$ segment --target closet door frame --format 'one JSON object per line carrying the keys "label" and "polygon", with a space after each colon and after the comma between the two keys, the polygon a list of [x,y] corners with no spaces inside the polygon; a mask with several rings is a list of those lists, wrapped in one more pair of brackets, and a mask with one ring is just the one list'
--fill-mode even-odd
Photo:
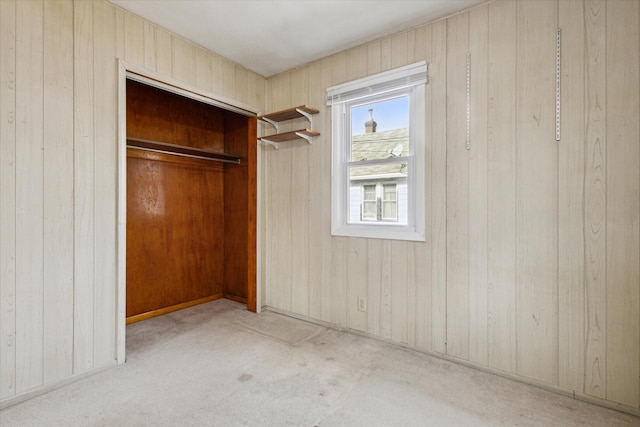
{"label": "closet door frame", "polygon": [[[119,59],[117,60],[118,76],[117,151],[117,266],[116,307],[116,353],[117,364],[124,364],[126,355],[126,254],[127,182],[126,113],[126,80],[130,79],[233,112],[249,117],[257,117],[259,112],[257,108],[244,104],[223,96],[204,91],[168,76],[145,69]],[[260,287],[256,285],[255,296],[256,301],[260,301]],[[260,312],[260,305],[256,303],[256,311]]]}

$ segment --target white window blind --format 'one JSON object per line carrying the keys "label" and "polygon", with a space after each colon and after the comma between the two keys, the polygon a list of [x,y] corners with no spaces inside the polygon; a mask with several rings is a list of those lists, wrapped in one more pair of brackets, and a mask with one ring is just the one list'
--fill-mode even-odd
{"label": "white window blind", "polygon": [[331,106],[335,103],[345,102],[368,96],[372,94],[378,94],[406,87],[414,86],[428,83],[428,66],[426,60],[416,63],[370,76],[357,80],[334,86],[327,89],[327,105]]}

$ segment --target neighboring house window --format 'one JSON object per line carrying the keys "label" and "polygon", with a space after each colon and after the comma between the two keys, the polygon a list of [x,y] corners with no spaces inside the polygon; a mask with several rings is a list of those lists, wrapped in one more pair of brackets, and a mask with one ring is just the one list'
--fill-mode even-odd
{"label": "neighboring house window", "polygon": [[332,108],[332,235],[424,241],[425,229],[424,221],[425,203],[425,85],[427,81],[427,67],[425,61],[340,85],[328,89],[328,103]]}
{"label": "neighboring house window", "polygon": [[361,216],[361,221],[398,221],[397,208],[397,198],[396,183],[381,184],[368,184],[362,185]]}

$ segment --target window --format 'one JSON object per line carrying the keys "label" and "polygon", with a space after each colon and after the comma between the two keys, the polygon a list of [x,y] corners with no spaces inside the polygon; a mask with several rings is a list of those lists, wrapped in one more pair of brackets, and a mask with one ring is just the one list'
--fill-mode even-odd
{"label": "window", "polygon": [[427,79],[427,67],[425,61],[337,86],[328,89],[328,103],[332,109],[332,235],[424,241],[424,205],[425,96],[425,86]]}

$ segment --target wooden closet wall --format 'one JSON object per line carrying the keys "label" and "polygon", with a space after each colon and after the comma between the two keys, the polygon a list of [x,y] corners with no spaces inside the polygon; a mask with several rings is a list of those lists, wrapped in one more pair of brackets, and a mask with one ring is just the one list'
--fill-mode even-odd
{"label": "wooden closet wall", "polygon": [[256,117],[249,117],[178,95],[132,80],[127,80],[127,138],[143,139],[232,155],[240,158],[240,165],[128,148],[127,158],[127,323],[223,297],[245,303],[255,312],[256,217]]}

